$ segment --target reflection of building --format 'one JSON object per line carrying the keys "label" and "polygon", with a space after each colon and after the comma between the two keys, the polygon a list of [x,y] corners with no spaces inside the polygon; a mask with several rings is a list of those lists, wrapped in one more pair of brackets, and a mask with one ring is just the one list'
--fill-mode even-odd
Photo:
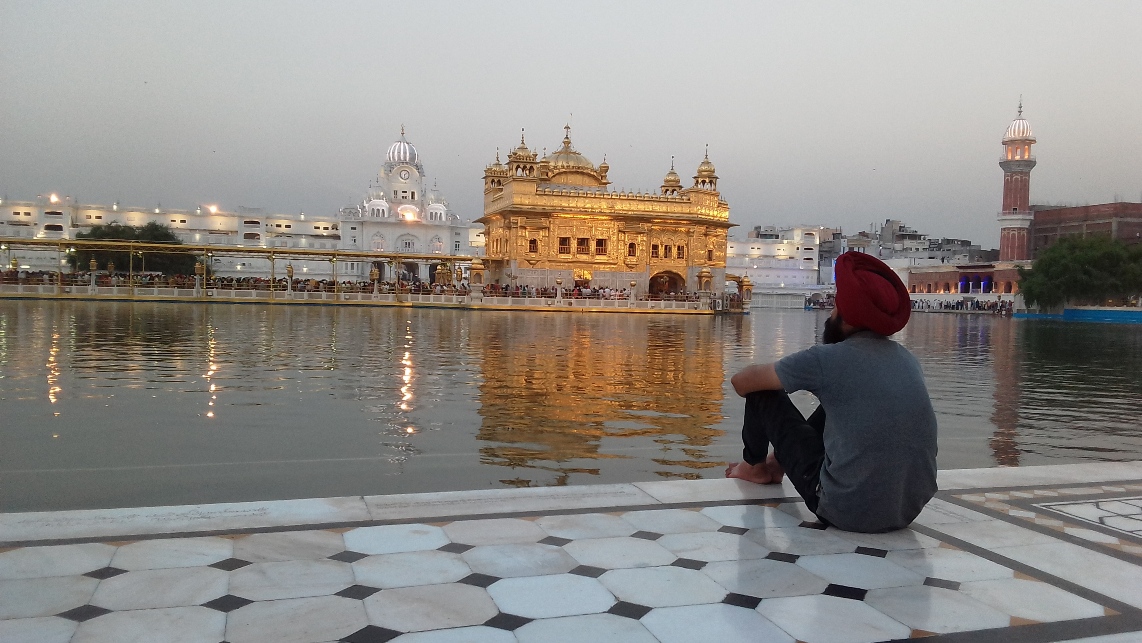
{"label": "reflection of building", "polygon": [[1018,325],[1009,320],[998,320],[991,325],[990,346],[995,377],[994,398],[994,411],[991,417],[995,432],[989,441],[997,465],[1004,466],[1018,466],[1021,453],[1018,441],[1018,430],[1021,384],[1021,356],[1022,346],[1016,335]]}
{"label": "reflection of building", "polygon": [[[468,254],[469,226],[450,210],[447,202],[435,187],[426,188],[424,170],[418,151],[406,138],[402,127],[400,138],[388,148],[386,160],[363,202],[359,205],[343,208],[340,215],[341,249],[364,251],[454,255]],[[405,279],[430,281],[430,261],[405,262],[401,269]],[[372,266],[368,263],[358,261],[348,273],[360,279],[366,279]],[[392,280],[394,275],[385,274],[386,262],[377,262],[383,280]]]}
{"label": "reflection of building", "polygon": [[[724,374],[722,350],[715,336],[720,330],[704,320],[669,318],[648,322],[644,316],[517,315],[490,312],[472,317],[471,337],[481,337],[474,345],[480,354],[479,413],[482,419],[478,433],[483,463],[516,468],[518,478],[504,482],[517,485],[565,483],[572,474],[599,474],[599,460],[622,458],[624,448],[645,447],[658,451],[656,470],[644,472],[661,476],[697,477],[697,470],[725,464],[705,451],[723,432],[715,427],[721,422]],[[540,344],[521,346],[519,338],[545,338]],[[530,470],[547,470],[552,474],[526,473]]]}
{"label": "reflection of building", "polygon": [[698,167],[692,187],[682,187],[680,176],[671,167],[658,193],[610,191],[606,161],[597,166],[573,148],[568,129],[560,149],[541,158],[522,141],[503,164],[498,158],[484,173],[484,216],[477,222],[485,224],[485,253],[489,270],[488,281],[504,284],[554,285],[554,280],[596,287],[629,288],[632,280],[638,292],[711,290],[723,283],[729,208],[718,192],[716,170],[707,156]]}

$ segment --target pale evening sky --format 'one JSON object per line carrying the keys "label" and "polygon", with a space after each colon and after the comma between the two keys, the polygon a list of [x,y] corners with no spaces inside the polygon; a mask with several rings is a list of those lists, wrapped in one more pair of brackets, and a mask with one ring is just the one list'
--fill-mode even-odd
{"label": "pale evening sky", "polygon": [[532,148],[557,148],[571,114],[575,147],[598,164],[606,154],[615,188],[657,190],[673,156],[688,185],[707,143],[738,233],[758,223],[841,225],[849,234],[894,217],[930,235],[969,238],[986,247],[997,247],[1001,187],[1000,140],[1023,94],[1024,113],[1039,140],[1031,190],[1032,202],[1080,204],[1142,199],[1142,37],[1142,2],[905,2],[901,3],[625,2],[139,2],[4,2],[0,9],[0,194],[18,200],[50,192],[77,196],[81,202],[192,208],[201,203],[328,215],[360,200],[402,125],[457,214],[471,220],[481,215],[483,166],[517,143],[523,127]]}

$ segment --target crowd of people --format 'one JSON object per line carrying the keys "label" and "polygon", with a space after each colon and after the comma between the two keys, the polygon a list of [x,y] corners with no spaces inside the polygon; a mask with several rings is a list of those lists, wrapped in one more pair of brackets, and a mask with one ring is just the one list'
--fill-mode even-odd
{"label": "crowd of people", "polygon": [[[268,291],[370,293],[374,292],[374,282],[363,281],[295,278],[291,281],[284,277],[272,280],[265,277],[207,276],[203,287],[207,289]],[[510,286],[493,283],[484,287],[483,291],[486,296],[529,298],[557,298],[557,289],[562,288],[562,297],[574,299],[629,300],[634,291],[607,287],[593,288],[588,285],[577,285],[572,287],[519,285]],[[109,274],[100,271],[96,275],[96,285],[100,287],[114,287],[129,286],[133,282],[135,287],[192,289],[196,287],[196,277],[192,275],[166,275],[159,273]],[[88,286],[91,282],[91,272],[63,273],[22,270],[0,271],[0,284],[55,285],[61,278],[63,286]],[[378,281],[375,288],[379,293],[467,295],[471,290],[467,281],[456,284],[435,284],[416,280]],[[698,301],[698,292],[675,292],[646,295],[642,299],[678,301]]]}
{"label": "crowd of people", "polygon": [[1001,315],[1010,315],[1014,309],[1014,300],[984,301],[976,299],[968,301],[962,300],[950,301],[912,300],[912,309],[922,311],[956,311],[979,312],[989,312]]}

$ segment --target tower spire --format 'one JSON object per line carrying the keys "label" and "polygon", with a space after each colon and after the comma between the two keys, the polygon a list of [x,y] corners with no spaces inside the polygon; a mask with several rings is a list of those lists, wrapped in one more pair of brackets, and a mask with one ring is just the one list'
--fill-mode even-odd
{"label": "tower spire", "polygon": [[1022,103],[1022,97],[1021,93],[1019,97],[1017,118],[1022,118],[1022,110],[1023,112]]}

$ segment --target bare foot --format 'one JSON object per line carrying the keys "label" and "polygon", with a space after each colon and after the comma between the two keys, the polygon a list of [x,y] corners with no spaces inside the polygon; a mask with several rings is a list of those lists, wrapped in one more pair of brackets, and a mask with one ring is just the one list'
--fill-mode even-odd
{"label": "bare foot", "polygon": [[751,465],[745,462],[730,462],[725,471],[726,478],[736,478],[760,484],[770,484],[774,481],[766,463],[760,463],[756,465]]}
{"label": "bare foot", "polygon": [[764,465],[770,476],[771,483],[780,484],[784,476],[784,472],[783,469],[777,461],[774,454],[770,453],[767,457]]}

